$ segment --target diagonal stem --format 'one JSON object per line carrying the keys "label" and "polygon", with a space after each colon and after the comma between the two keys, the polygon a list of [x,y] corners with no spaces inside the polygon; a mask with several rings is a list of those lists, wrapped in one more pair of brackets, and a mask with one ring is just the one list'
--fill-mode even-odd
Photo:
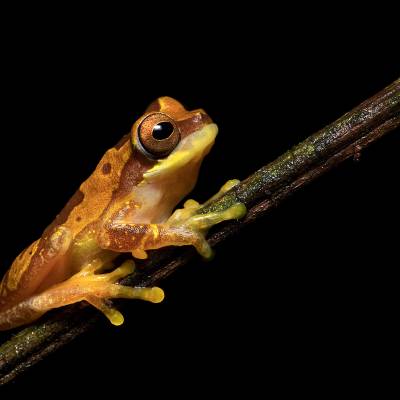
{"label": "diagonal stem", "polygon": [[[243,220],[224,224],[216,227],[212,230],[209,240],[213,246],[227,238],[278,205],[291,194],[347,159],[356,156],[366,147],[387,133],[399,127],[400,123],[400,80],[398,79],[380,92],[288,151],[274,161],[260,169],[223,196],[200,209],[199,213],[224,210],[238,201],[244,202],[250,211]],[[95,311],[81,304],[55,311],[34,324],[22,330],[4,342],[0,347],[0,385],[9,382],[22,372],[72,340],[95,326],[99,318]],[[190,249],[162,249],[151,253],[149,260],[142,264],[142,272],[124,279],[124,284],[147,286],[156,284],[190,260],[196,254]]]}

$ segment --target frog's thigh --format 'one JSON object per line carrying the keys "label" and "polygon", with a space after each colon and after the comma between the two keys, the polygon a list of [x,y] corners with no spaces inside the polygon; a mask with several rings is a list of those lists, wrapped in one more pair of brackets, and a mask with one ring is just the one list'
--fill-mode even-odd
{"label": "frog's thigh", "polygon": [[42,286],[47,287],[56,279],[58,274],[63,273],[55,267],[60,258],[64,256],[70,245],[72,234],[67,228],[59,227],[46,239],[39,239],[26,249],[15,259],[8,272],[3,279],[0,286],[3,303],[7,303],[13,305],[39,291]]}
{"label": "frog's thigh", "polygon": [[40,283],[33,293],[39,293],[55,283],[65,280],[70,274],[67,266],[63,260],[63,258],[70,247],[72,240],[72,234],[70,230],[63,226],[58,226],[45,242],[43,250],[36,255],[32,259],[30,276],[31,275],[32,279],[40,279]]}

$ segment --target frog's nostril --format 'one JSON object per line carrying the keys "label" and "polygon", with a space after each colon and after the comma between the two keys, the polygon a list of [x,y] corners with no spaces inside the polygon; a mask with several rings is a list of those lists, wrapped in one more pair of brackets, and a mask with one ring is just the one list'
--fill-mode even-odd
{"label": "frog's nostril", "polygon": [[200,115],[201,121],[206,124],[211,123],[212,123],[212,119],[208,116],[208,114],[203,111],[205,110],[201,110],[199,113]]}

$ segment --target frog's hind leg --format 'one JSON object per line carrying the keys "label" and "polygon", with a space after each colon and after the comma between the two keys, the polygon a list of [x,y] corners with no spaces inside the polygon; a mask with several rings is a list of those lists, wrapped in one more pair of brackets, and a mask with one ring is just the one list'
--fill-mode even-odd
{"label": "frog's hind leg", "polygon": [[8,310],[2,315],[3,322],[0,318],[0,331],[4,324],[4,329],[8,329],[10,326],[15,327],[33,321],[49,310],[85,300],[103,312],[113,325],[121,325],[124,320],[122,314],[111,306],[110,299],[119,298],[140,299],[149,301],[155,303],[161,302],[164,297],[163,291],[157,287],[148,288],[140,287],[130,287],[118,284],[118,280],[130,274],[134,271],[134,263],[132,260],[124,262],[121,266],[108,273],[95,273],[102,269],[103,265],[102,261],[98,260],[94,260],[83,267],[82,270],[67,280],[51,287],[42,293],[31,297]]}
{"label": "frog's hind leg", "polygon": [[[51,296],[60,299],[60,303],[56,305],[53,303],[51,308],[58,307],[79,301],[84,300],[91,304],[105,314],[112,324],[117,325],[121,325],[124,320],[122,314],[111,305],[110,299],[119,298],[137,299],[146,300],[155,303],[161,302],[164,297],[163,291],[157,287],[148,288],[140,287],[130,287],[118,284],[117,281],[126,276],[134,272],[134,264],[133,260],[125,261],[122,265],[111,272],[97,274],[103,267],[102,262],[96,260],[86,265],[79,273],[74,275],[68,280],[54,287]],[[68,296],[69,292],[72,295]]]}

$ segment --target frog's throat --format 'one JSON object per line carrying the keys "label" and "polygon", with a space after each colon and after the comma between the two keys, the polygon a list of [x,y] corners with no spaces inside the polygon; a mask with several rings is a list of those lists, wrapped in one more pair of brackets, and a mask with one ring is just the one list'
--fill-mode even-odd
{"label": "frog's throat", "polygon": [[159,178],[164,177],[166,174],[173,173],[192,161],[201,161],[203,157],[207,154],[213,145],[218,132],[218,128],[216,124],[212,123],[205,126],[201,129],[191,134],[182,140],[170,155],[166,159],[160,160],[149,170],[143,175],[144,180],[148,182],[153,182]]}

